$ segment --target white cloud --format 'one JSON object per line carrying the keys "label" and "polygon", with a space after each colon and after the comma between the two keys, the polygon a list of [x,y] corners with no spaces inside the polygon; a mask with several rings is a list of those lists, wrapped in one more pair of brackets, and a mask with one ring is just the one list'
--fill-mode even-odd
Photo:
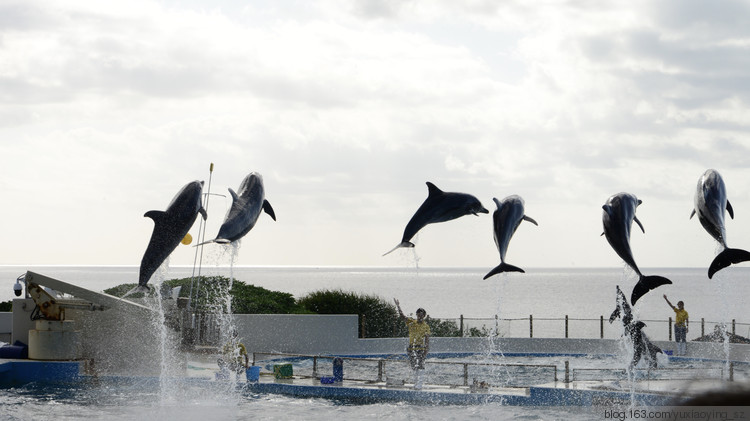
{"label": "white cloud", "polygon": [[[165,207],[177,190],[191,179],[208,179],[208,162],[216,162],[212,191],[224,194],[252,170],[264,173],[268,196],[280,220],[260,222],[244,243],[239,264],[400,264],[379,255],[397,242],[407,221],[426,196],[425,180],[447,190],[476,194],[489,210],[492,197],[521,194],[540,225],[510,247],[521,266],[611,265],[620,263],[601,238],[601,205],[609,195],[628,189],[644,199],[643,219],[673,235],[694,238],[701,228],[679,218],[689,212],[694,185],[705,168],[716,167],[725,175],[736,209],[750,207],[748,179],[747,50],[750,43],[747,6],[737,1],[722,9],[700,2],[537,2],[433,1],[385,2],[243,3],[226,1],[207,6],[145,0],[116,7],[95,2],[18,2],[2,6],[0,38],[0,158],[4,174],[0,183],[12,204],[5,218],[15,221],[8,234],[20,240],[4,250],[8,263],[138,263],[152,228],[143,212]],[[497,257],[491,238],[489,216],[425,227],[417,248],[425,266],[493,265]],[[664,253],[665,242],[687,243],[683,238],[660,237],[643,243],[640,265],[692,265],[703,249]],[[218,229],[227,201],[217,196],[208,231]],[[192,264],[191,250],[178,250],[172,264]],[[733,239],[750,229],[739,220],[732,228]],[[60,239],[71,245],[60,253]]]}

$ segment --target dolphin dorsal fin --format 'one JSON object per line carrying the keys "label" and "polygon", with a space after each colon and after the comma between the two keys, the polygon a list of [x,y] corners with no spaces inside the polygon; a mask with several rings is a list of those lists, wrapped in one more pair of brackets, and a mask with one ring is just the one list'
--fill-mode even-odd
{"label": "dolphin dorsal fin", "polygon": [[263,210],[269,215],[270,215],[273,220],[276,221],[276,218],[275,213],[271,205],[268,201],[264,199],[263,206]]}
{"label": "dolphin dorsal fin", "polygon": [[538,223],[532,218],[526,215],[524,215],[523,219],[534,224],[534,225],[538,226]]}
{"label": "dolphin dorsal fin", "polygon": [[166,213],[166,212],[158,210],[152,210],[145,213],[144,216],[145,217],[151,218],[155,223],[158,223],[165,219]]}
{"label": "dolphin dorsal fin", "polygon": [[500,210],[502,206],[502,204],[498,199],[493,197],[493,199],[492,199],[496,205],[497,209]]}
{"label": "dolphin dorsal fin", "polygon": [[434,195],[438,195],[443,194],[443,191],[430,182],[426,182],[426,184],[428,188],[428,197],[430,197]]}
{"label": "dolphin dorsal fin", "polygon": [[637,217],[634,217],[634,220],[638,225],[641,229],[644,234],[645,234],[645,228],[644,230],[643,226],[640,221],[639,221]]}
{"label": "dolphin dorsal fin", "polygon": [[732,219],[734,218],[734,214],[733,209],[729,201],[727,199],[726,208],[726,209]]}
{"label": "dolphin dorsal fin", "polygon": [[232,203],[234,204],[237,200],[238,202],[239,198],[235,191],[230,187],[228,190],[232,198]]}

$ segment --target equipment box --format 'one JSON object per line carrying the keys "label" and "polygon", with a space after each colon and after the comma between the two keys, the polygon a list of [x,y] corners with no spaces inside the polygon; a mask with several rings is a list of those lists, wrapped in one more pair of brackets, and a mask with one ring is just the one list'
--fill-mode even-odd
{"label": "equipment box", "polygon": [[274,370],[274,375],[276,379],[288,379],[293,377],[293,367],[291,363],[284,364],[274,364],[273,368]]}

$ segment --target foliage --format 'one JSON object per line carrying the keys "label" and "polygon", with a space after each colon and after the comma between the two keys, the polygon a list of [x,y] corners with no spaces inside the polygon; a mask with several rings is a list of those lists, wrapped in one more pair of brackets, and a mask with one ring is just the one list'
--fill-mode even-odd
{"label": "foliage", "polygon": [[[360,336],[370,338],[395,337],[407,337],[408,333],[405,323],[400,320],[395,306],[381,297],[338,290],[321,290],[310,293],[298,300],[288,293],[273,291],[221,276],[199,276],[201,277],[174,279],[165,281],[160,292],[163,297],[171,296],[173,289],[180,286],[179,297],[188,297],[192,286],[193,292],[193,304],[198,308],[214,312],[227,312],[226,297],[231,296],[232,312],[236,314],[357,314],[360,320],[359,332]],[[426,320],[434,337],[460,337],[461,333],[456,321],[436,319],[428,317]],[[121,297],[137,286],[136,284],[123,284],[103,291],[111,295]],[[471,336],[487,336],[487,331],[483,332],[473,328],[467,333]],[[144,298],[144,293],[133,293],[128,298]],[[156,288],[151,288],[147,295],[153,298],[156,294]]]}
{"label": "foliage", "polygon": [[393,336],[398,317],[395,307],[383,299],[373,295],[361,295],[351,292],[347,292],[340,290],[319,290],[311,293],[299,299],[298,303],[311,312],[319,314],[355,314],[359,316],[361,321],[364,317],[364,332],[362,332],[362,323],[360,323],[360,336],[372,338],[387,337]]}
{"label": "foliage", "polygon": [[1,302],[0,303],[0,312],[11,312],[12,310],[12,300],[7,301]]}
{"label": "foliage", "polygon": [[[185,278],[168,280],[163,283],[161,292],[162,296],[169,295],[174,288],[180,287],[179,297],[189,297],[192,284],[193,296],[193,304],[197,307],[216,311],[227,312],[225,298],[231,282],[232,311],[236,314],[286,314],[303,313],[304,309],[299,306],[291,294],[282,292],[268,290],[264,288],[246,284],[242,281],[221,276],[200,276],[193,278]],[[136,287],[136,284],[123,284],[103,291],[111,295],[121,297]],[[137,293],[127,296],[131,298],[144,298],[144,293]],[[153,297],[156,293],[155,288],[151,288],[147,294]]]}

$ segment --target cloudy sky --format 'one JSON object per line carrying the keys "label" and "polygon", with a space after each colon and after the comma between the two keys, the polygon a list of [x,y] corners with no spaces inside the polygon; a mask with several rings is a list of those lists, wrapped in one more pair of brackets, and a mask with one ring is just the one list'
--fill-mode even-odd
{"label": "cloudy sky", "polygon": [[[526,211],[540,226],[523,223],[511,242],[506,261],[524,267],[617,267],[623,264],[602,236],[601,206],[610,195],[626,190],[644,200],[637,213],[647,232],[634,231],[631,243],[636,261],[643,267],[684,266],[707,267],[717,248],[713,240],[690,215],[696,183],[706,168],[716,168],[723,174],[736,219],[727,221],[729,246],[750,248],[750,3],[735,1],[501,1],[406,0],[232,1],[86,1],[0,0],[0,190],[3,194],[1,263],[8,265],[55,264],[139,265],[154,223],[142,214],[151,209],[164,210],[181,186],[197,178],[209,184],[209,164],[214,163],[210,192],[224,195],[252,170],[264,175],[267,197],[279,218],[275,223],[266,214],[243,240],[234,263],[245,265],[316,265],[414,266],[415,256],[424,267],[494,267],[499,261],[488,214],[428,226],[415,238],[416,248],[381,256],[400,241],[404,227],[427,195],[426,180],[443,189],[474,194],[492,211],[492,198],[518,194],[526,200]],[[206,238],[214,238],[230,202],[225,196],[210,197]],[[195,248],[181,245],[172,255],[170,264],[192,265]],[[208,260],[225,264],[232,253],[213,244],[204,251]]]}

